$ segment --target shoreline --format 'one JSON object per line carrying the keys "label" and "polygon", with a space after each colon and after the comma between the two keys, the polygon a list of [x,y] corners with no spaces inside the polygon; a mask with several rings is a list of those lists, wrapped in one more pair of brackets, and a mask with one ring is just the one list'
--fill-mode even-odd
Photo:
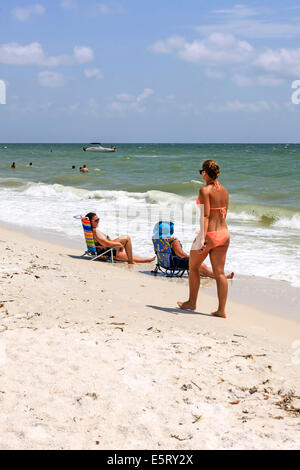
{"label": "shoreline", "polygon": [[[300,298],[300,287],[296,287],[292,285],[287,281],[272,279],[256,276],[235,275],[233,281],[229,281],[228,301],[232,300],[238,303],[247,305],[256,309],[262,309],[269,314],[279,316],[284,319],[289,319],[300,322],[299,308]],[[18,233],[38,241],[43,241],[52,245],[66,249],[78,250],[82,254],[86,251],[86,247],[83,235],[77,239],[56,232],[43,229],[37,231],[28,227],[21,227],[8,223],[5,224],[0,221],[0,230],[8,230],[13,233]],[[206,293],[214,297],[216,296],[216,286],[213,280],[201,278],[201,287],[204,288]],[[150,268],[147,272],[143,272],[143,265],[138,265],[133,267],[132,271],[139,272],[151,277]],[[184,278],[180,280],[181,284],[185,284],[188,293],[188,281]],[[227,259],[226,268],[226,272],[230,272],[230,265]],[[169,281],[173,282],[177,280],[164,278],[165,283]],[[122,264],[118,264],[118,268],[122,268]],[[255,291],[255,296],[252,295]]]}
{"label": "shoreline", "polygon": [[175,307],[177,299],[184,299],[187,293],[186,281],[148,276],[127,266],[80,259],[81,251],[34,239],[27,235],[0,228],[0,239],[2,259],[0,277],[2,292],[0,306],[0,399],[2,418],[0,424],[0,449],[124,449],[298,449],[300,444],[300,434],[297,428],[300,405],[299,323],[230,300],[228,306],[229,317],[225,320],[213,317],[209,313],[215,308],[216,300],[205,288],[201,289],[197,312],[182,311]]}

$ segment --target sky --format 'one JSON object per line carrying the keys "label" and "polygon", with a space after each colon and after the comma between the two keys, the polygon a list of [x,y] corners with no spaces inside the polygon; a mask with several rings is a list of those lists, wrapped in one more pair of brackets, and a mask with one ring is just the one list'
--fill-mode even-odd
{"label": "sky", "polygon": [[176,0],[36,0],[0,0],[0,90],[6,87],[6,104],[0,104],[0,142],[180,142],[300,142],[300,99],[292,100],[300,86],[300,53],[300,3],[295,0],[238,3],[234,1]]}

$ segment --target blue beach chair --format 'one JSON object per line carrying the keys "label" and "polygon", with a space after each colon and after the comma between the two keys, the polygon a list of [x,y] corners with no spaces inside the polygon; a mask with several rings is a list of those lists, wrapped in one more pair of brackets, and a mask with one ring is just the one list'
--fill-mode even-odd
{"label": "blue beach chair", "polygon": [[100,259],[106,261],[110,260],[113,264],[114,260],[113,255],[113,248],[106,248],[96,247],[95,242],[93,237],[93,233],[90,221],[88,218],[81,218],[82,225],[84,233],[86,243],[87,247],[87,251],[83,255],[83,256],[87,255],[91,257],[91,261],[92,260]]}
{"label": "blue beach chair", "polygon": [[156,275],[159,271],[168,277],[182,277],[186,271],[188,274],[189,264],[189,258],[181,258],[173,254],[170,239],[174,232],[174,223],[161,221],[156,223],[154,227],[152,241],[153,241],[154,249],[157,259],[157,263],[155,268],[152,272]]}

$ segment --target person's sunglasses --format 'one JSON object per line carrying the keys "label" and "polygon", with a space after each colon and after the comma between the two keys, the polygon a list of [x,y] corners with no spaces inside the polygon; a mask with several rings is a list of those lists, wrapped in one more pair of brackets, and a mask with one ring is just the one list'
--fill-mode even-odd
{"label": "person's sunglasses", "polygon": [[202,172],[206,170],[201,169],[203,170],[199,170],[199,172],[202,176]]}
{"label": "person's sunglasses", "polygon": [[93,222],[97,222],[95,223],[99,222],[100,219],[98,218],[93,220],[95,221]]}

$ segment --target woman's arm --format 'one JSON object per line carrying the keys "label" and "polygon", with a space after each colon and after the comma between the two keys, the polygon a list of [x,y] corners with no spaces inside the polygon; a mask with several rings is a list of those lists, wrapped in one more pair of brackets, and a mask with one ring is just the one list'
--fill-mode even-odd
{"label": "woman's arm", "polygon": [[181,244],[180,244],[179,240],[175,240],[171,242],[171,245],[173,250],[176,255],[177,256],[181,258],[188,258],[189,256],[190,255],[186,254],[182,248]]}
{"label": "woman's arm", "polygon": [[201,207],[201,216],[203,219],[204,226],[204,230],[203,239],[205,240],[207,232],[209,220],[210,212],[210,208],[209,189],[206,187],[202,187],[199,192],[199,196]]}
{"label": "woman's arm", "polygon": [[93,232],[94,240],[101,244],[103,247],[114,248],[123,248],[122,244],[119,242],[115,242],[107,238],[103,233],[98,230],[93,230]]}

